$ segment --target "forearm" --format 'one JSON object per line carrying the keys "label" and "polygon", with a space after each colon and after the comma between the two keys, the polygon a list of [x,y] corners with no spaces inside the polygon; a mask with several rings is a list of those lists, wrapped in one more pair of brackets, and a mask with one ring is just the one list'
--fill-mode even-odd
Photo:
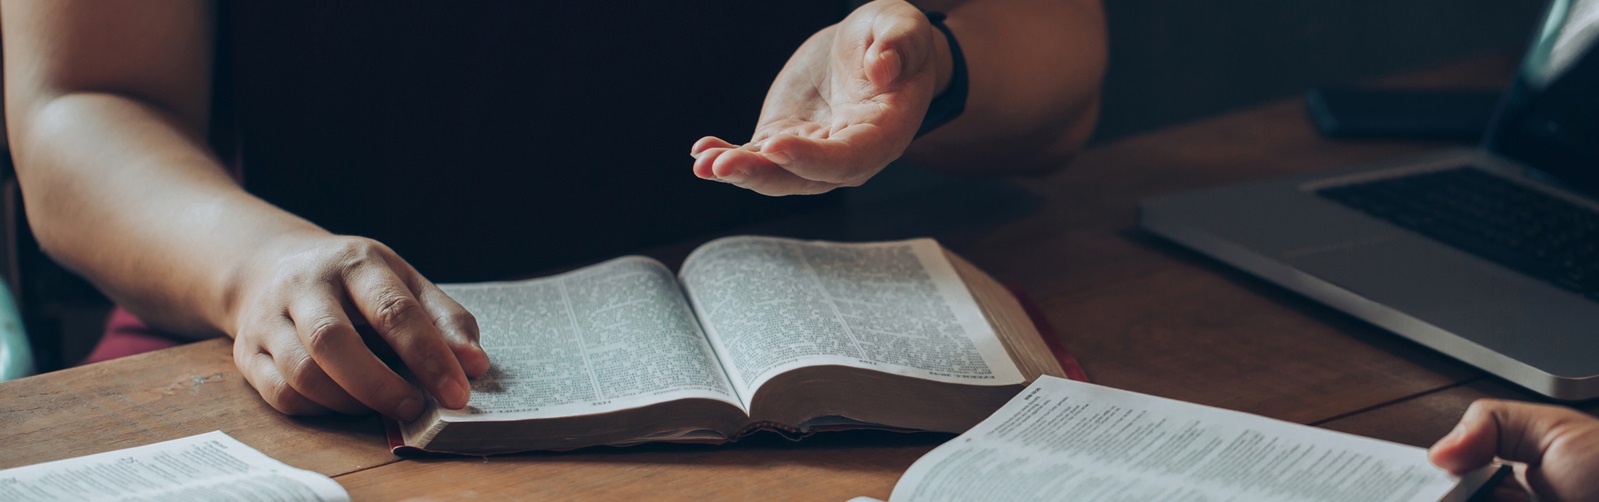
{"label": "forearm", "polygon": [[1105,26],[1099,0],[996,0],[953,2],[921,2],[923,8],[940,9],[949,14],[946,22],[957,38],[968,66],[969,96],[962,116],[914,142],[906,155],[920,164],[947,171],[995,173],[1037,171],[1061,166],[1089,139],[1098,113],[1099,89],[1106,62]]}
{"label": "forearm", "polygon": [[277,234],[320,229],[245,193],[228,175],[203,142],[201,132],[170,113],[142,101],[113,93],[66,93],[10,110],[15,158],[30,221],[42,245],[54,258],[90,279],[118,303],[156,325],[186,333],[230,331],[241,262]]}

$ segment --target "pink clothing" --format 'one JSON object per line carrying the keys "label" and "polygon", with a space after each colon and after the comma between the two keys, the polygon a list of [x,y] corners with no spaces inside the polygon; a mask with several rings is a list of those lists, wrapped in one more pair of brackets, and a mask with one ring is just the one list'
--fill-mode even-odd
{"label": "pink clothing", "polygon": [[89,364],[180,345],[179,337],[150,327],[137,317],[117,306],[108,318],[104,334],[96,346],[81,364]]}

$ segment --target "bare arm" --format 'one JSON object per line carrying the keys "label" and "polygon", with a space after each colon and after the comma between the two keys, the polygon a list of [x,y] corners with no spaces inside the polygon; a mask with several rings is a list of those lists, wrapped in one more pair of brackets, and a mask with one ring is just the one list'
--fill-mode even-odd
{"label": "bare arm", "polygon": [[969,67],[970,95],[962,117],[913,142],[906,155],[922,165],[949,171],[995,174],[1059,168],[1090,138],[1098,115],[1101,81],[1106,67],[1106,33],[1100,0],[1023,0],[1001,1],[966,0],[949,2],[927,1],[923,7],[948,13],[947,25],[954,31]]}
{"label": "bare arm", "polygon": [[141,1],[7,0],[1,7],[9,133],[30,221],[47,253],[94,282],[117,302],[159,326],[193,334],[226,333],[235,336],[235,360],[246,377],[274,407],[289,413],[359,412],[369,407],[400,418],[414,417],[420,395],[366,349],[345,312],[354,310],[371,323],[440,400],[457,408],[467,402],[465,370],[478,375],[487,369],[470,316],[381,244],[365,239],[337,236],[246,193],[229,176],[205,144],[213,41],[211,4],[201,0]]}
{"label": "bare arm", "polygon": [[903,0],[877,0],[856,10],[843,21],[812,36],[793,55],[769,91],[752,140],[741,146],[713,137],[702,138],[691,148],[696,176],[731,183],[770,195],[809,194],[862,184],[895,159],[907,154],[924,165],[954,172],[997,174],[1034,171],[1063,165],[1090,136],[1098,111],[1100,82],[1105,68],[1105,28],[1099,0],[986,0],[925,2],[927,8],[947,12],[946,23],[960,44],[968,69],[969,93],[964,114],[936,131],[912,142],[930,101],[948,88],[954,61],[947,40],[914,6]]}

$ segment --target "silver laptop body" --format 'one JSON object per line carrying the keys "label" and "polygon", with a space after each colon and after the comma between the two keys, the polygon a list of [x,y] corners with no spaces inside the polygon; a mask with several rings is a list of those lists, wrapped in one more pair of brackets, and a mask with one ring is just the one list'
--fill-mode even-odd
{"label": "silver laptop body", "polygon": [[1481,148],[1443,151],[1424,157],[1147,200],[1140,207],[1140,224],[1147,230],[1324,303],[1541,394],[1567,401],[1599,397],[1599,295],[1564,288],[1325,197],[1320,190],[1449,169],[1476,169],[1599,212],[1599,78],[1599,50],[1588,50],[1599,36],[1599,0],[1553,0],[1546,19]]}

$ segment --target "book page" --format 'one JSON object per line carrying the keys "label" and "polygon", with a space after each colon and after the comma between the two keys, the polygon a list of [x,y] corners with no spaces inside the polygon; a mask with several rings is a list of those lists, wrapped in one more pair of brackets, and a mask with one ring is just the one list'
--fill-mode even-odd
{"label": "book page", "polygon": [[349,501],[349,494],[332,479],[318,473],[295,468],[267,456],[220,431],[137,447],[4,470],[0,470],[0,500],[61,501],[105,500],[302,500]]}
{"label": "book page", "polygon": [[1437,501],[1463,487],[1468,495],[1489,478],[1493,471],[1481,471],[1464,482],[1429,464],[1424,449],[1231,411],[1044,376],[984,422],[919,459],[898,482],[890,500],[1053,500],[1318,501],[1336,502]]}
{"label": "book page", "polygon": [[775,374],[802,366],[844,365],[945,382],[981,385],[1010,385],[1025,381],[937,243],[929,239],[879,243],[845,244],[760,237],[733,237],[704,244],[686,260],[681,273],[682,282],[723,364],[742,396],[749,396]]}
{"label": "book page", "polygon": [[469,406],[463,410],[440,410],[440,415],[453,421],[504,420],[595,414],[684,398],[707,398],[742,406],[710,348],[671,272],[659,263],[643,257],[626,257],[555,276],[519,282],[442,285],[443,289],[477,318],[481,342],[494,364],[487,375],[474,381]]}

